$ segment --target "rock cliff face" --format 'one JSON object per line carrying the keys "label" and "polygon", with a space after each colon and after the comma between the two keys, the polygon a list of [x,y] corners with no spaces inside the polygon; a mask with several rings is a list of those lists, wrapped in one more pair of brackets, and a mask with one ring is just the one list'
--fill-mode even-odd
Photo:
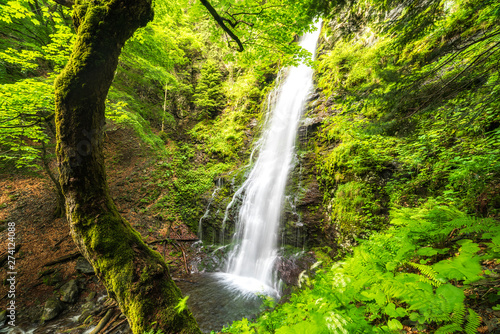
{"label": "rock cliff face", "polygon": [[[203,200],[205,209],[204,215],[200,219],[198,230],[198,236],[207,244],[225,244],[229,243],[234,232],[234,223],[238,210],[241,199],[233,197],[240,185],[243,172],[239,171],[233,173],[220,175],[214,182],[215,186],[212,192],[206,194]],[[232,202],[232,203],[228,210],[228,205]]]}
{"label": "rock cliff face", "polygon": [[[283,225],[286,230],[284,244],[299,245],[302,241],[302,247],[314,247],[335,244],[335,229],[325,229],[323,224],[326,219],[326,215],[323,205],[323,195],[317,178],[318,174],[315,164],[315,147],[317,131],[321,128],[324,119],[327,115],[324,111],[325,100],[318,92],[314,92],[311,96],[307,104],[298,132],[298,140],[296,148],[297,154],[297,158],[296,165],[290,177],[288,195],[295,199],[293,208],[285,208],[284,218],[286,224]],[[302,240],[297,240],[297,236],[301,236]]]}
{"label": "rock cliff face", "polygon": [[[296,156],[294,160],[294,167],[290,175],[287,186],[281,228],[279,232],[279,244],[283,246],[289,246],[300,249],[329,244],[334,244],[335,232],[332,228],[326,230],[321,226],[326,217],[322,206],[323,196],[318,182],[313,152],[316,132],[321,126],[325,116],[324,109],[325,102],[318,93],[313,93],[308,101],[307,108],[298,130],[298,138],[296,146]],[[215,186],[211,191],[206,193],[203,202],[205,210],[198,227],[198,234],[205,244],[230,244],[234,231],[235,223],[241,203],[241,194],[237,194],[238,189],[244,181],[250,169],[247,165],[236,172],[221,175],[213,181]]]}

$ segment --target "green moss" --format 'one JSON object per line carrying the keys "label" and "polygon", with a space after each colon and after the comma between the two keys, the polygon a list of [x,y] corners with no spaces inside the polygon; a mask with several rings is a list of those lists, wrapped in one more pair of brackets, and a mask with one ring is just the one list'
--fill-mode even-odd
{"label": "green moss", "polygon": [[344,242],[345,240],[352,239],[362,234],[367,235],[372,231],[380,230],[385,224],[387,219],[383,214],[383,208],[381,205],[381,200],[376,197],[370,184],[359,182],[349,182],[344,184],[339,185],[337,190],[331,203],[330,213],[332,220],[340,226],[340,231],[341,237],[339,242]]}
{"label": "green moss", "polygon": [[[100,254],[90,260],[96,269],[96,273],[103,281],[110,295],[115,297],[129,320],[133,333],[141,333],[148,329],[149,323],[144,316],[156,314],[162,319],[157,319],[157,323],[168,324],[180,330],[186,318],[175,320],[176,312],[172,309],[166,308],[159,312],[156,298],[161,297],[164,305],[175,305],[181,297],[180,292],[173,282],[165,279],[165,275],[168,275],[168,270],[163,263],[163,259],[160,254],[148,248],[144,243],[136,231],[134,231],[126,221],[113,212],[92,219],[92,224],[76,224],[84,230],[84,241],[90,254]],[[163,283],[153,283],[163,279]],[[190,329],[196,332],[196,326]],[[158,286],[161,292],[157,291]]]}

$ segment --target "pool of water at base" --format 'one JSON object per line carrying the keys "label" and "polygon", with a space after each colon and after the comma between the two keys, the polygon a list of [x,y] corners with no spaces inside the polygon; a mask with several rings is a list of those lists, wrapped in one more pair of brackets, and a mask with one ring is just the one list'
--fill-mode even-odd
{"label": "pool of water at base", "polygon": [[260,295],[266,295],[271,296],[277,299],[279,296],[276,290],[252,278],[237,276],[225,273],[199,273],[190,275],[188,278],[175,282],[181,290],[184,296],[189,296],[187,304],[197,321],[201,329],[205,333],[210,333],[211,330],[217,331],[237,320],[244,318],[250,319],[254,318],[261,308],[262,302]]}

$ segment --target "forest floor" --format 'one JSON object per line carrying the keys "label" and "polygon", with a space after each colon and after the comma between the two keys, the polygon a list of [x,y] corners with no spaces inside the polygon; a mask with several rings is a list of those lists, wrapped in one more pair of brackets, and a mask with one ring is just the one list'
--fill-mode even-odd
{"label": "forest floor", "polygon": [[[0,230],[0,257],[6,253],[9,241],[7,223],[15,223],[15,242],[20,249],[15,253],[16,291],[15,301],[17,314],[16,325],[25,328],[30,328],[39,321],[46,300],[55,295],[63,284],[73,279],[77,280],[82,289],[76,305],[68,305],[66,310],[57,319],[71,313],[78,314],[78,308],[90,298],[97,298],[106,294],[104,286],[91,274],[79,273],[76,269],[78,250],[69,234],[69,227],[65,218],[55,218],[56,198],[51,181],[41,172],[40,175],[0,174]],[[182,242],[182,239],[197,239],[184,224],[161,221],[161,218],[149,216],[141,210],[148,202],[143,200],[148,190],[141,181],[148,178],[154,171],[155,162],[146,154],[146,150],[129,129],[119,129],[107,133],[106,148],[108,180],[111,194],[120,212],[153,248],[163,255],[170,268],[170,272],[174,279],[180,279],[186,276],[186,269],[193,252],[190,242]],[[5,260],[0,271],[0,299],[2,305],[7,305],[9,285],[6,280],[9,269]],[[85,328],[70,329],[62,325],[55,332],[60,333],[83,333]],[[34,333],[54,333],[54,329],[41,326]],[[154,241],[176,238],[176,242],[165,245]],[[62,260],[69,255],[74,255],[68,260]],[[47,265],[59,259],[60,263]],[[94,320],[94,324],[100,319],[98,315]]]}

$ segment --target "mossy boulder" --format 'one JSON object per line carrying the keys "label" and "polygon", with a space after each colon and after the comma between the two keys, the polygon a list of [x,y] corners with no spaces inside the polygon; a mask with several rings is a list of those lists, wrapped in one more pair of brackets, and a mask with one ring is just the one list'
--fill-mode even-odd
{"label": "mossy boulder", "polygon": [[41,318],[41,322],[43,323],[47,321],[49,321],[55,318],[63,311],[65,307],[63,302],[61,302],[58,298],[52,297],[50,297],[46,302],[44,306],[43,312]]}
{"label": "mossy boulder", "polygon": [[79,295],[79,288],[77,283],[76,280],[70,280],[61,287],[60,291],[61,297],[61,301],[65,302],[66,303],[74,304],[77,300]]}

